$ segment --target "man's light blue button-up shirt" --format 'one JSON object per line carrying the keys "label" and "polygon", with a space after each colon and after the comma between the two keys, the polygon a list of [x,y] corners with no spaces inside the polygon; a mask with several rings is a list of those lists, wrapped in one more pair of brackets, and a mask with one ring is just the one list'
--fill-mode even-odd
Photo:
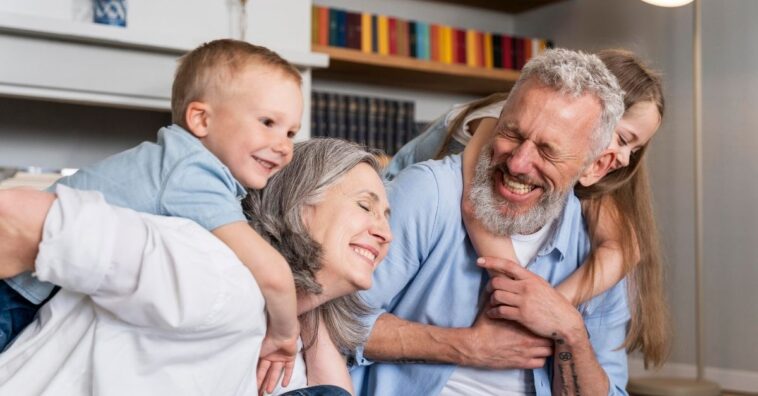
{"label": "man's light blue button-up shirt", "polygon": [[[361,297],[376,310],[366,321],[370,330],[380,314],[388,312],[406,320],[443,327],[471,327],[477,314],[479,298],[488,279],[487,273],[475,265],[477,255],[469,240],[462,221],[460,209],[462,191],[461,156],[451,156],[439,161],[429,161],[414,165],[401,172],[388,188],[392,215],[390,220],[393,236],[388,255],[374,273],[373,288],[361,293]],[[625,282],[623,281],[584,305],[582,313],[598,361],[608,375],[610,382],[610,395],[626,395],[627,369],[627,356],[622,346],[630,316],[627,303]],[[437,395],[454,370],[455,365],[433,364],[402,364],[373,362],[365,358],[362,347],[356,353],[356,363],[351,372],[357,395]],[[555,222],[551,236],[527,268],[555,286],[575,271],[588,255],[590,247],[578,199],[571,193],[561,215]],[[536,395],[551,395],[551,359],[544,368],[533,370]]]}

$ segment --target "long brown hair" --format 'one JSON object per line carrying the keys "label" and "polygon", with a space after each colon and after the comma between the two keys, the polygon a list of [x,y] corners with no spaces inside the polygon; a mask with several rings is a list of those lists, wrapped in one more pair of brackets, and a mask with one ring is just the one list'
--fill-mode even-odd
{"label": "long brown hair", "polygon": [[[624,345],[630,351],[641,350],[646,368],[651,363],[656,366],[661,366],[669,354],[670,336],[670,322],[663,289],[663,265],[646,166],[643,161],[647,144],[639,150],[631,154],[628,166],[613,171],[592,186],[586,187],[577,184],[574,191],[582,201],[583,211],[593,246],[593,252],[588,259],[586,277],[582,280],[578,300],[585,300],[593,294],[593,287],[600,263],[595,259],[594,249],[597,244],[596,235],[601,206],[605,206],[618,228],[620,245],[624,261],[624,269],[627,275],[632,318]],[[662,119],[664,112],[664,101],[660,76],[648,68],[630,51],[613,49],[601,51],[598,55],[617,78],[621,87],[625,92],[624,101],[625,111],[637,103],[654,102]]]}
{"label": "long brown hair", "polygon": [[[575,185],[575,193],[582,201],[583,210],[593,248],[586,263],[587,269],[575,302],[585,301],[594,294],[595,279],[601,264],[595,257],[597,227],[602,205],[618,227],[619,240],[624,261],[624,271],[627,276],[632,317],[624,347],[631,352],[637,350],[643,352],[645,365],[661,366],[669,354],[670,336],[670,326],[668,310],[663,291],[663,265],[656,225],[653,212],[651,193],[646,169],[643,159],[647,149],[646,145],[631,154],[628,166],[613,171],[592,186],[584,187],[579,184]],[[664,112],[664,101],[660,76],[644,65],[632,52],[616,49],[602,50],[597,54],[615,76],[624,92],[624,103],[625,111],[637,103],[652,101],[656,106],[662,119]],[[463,112],[453,119],[446,136],[436,155],[436,160],[452,153],[450,147],[454,132],[461,128],[466,116],[478,109],[507,99],[508,93],[497,93],[470,103]]]}

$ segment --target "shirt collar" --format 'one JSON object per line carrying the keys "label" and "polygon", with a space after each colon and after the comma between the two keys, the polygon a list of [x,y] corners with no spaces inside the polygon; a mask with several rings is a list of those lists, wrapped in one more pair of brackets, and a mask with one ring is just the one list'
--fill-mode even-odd
{"label": "shirt collar", "polygon": [[551,236],[543,247],[538,253],[538,256],[543,256],[551,253],[557,251],[562,261],[569,250],[572,235],[574,228],[571,220],[575,217],[572,215],[582,208],[578,199],[572,191],[568,196],[561,215],[557,219],[553,220],[553,228]]}
{"label": "shirt collar", "polygon": [[235,183],[235,195],[238,200],[245,198],[247,194],[247,190],[231,173],[227,166],[220,161],[217,157],[204,146],[196,136],[182,127],[176,124],[171,125],[160,129],[158,135],[159,144],[168,139],[181,141],[182,144],[203,150],[212,158],[217,162],[218,166],[224,170]]}

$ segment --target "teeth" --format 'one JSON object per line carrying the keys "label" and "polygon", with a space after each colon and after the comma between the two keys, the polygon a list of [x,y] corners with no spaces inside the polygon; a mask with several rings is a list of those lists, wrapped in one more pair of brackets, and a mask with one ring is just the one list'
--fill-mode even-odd
{"label": "teeth", "polygon": [[271,162],[256,158],[255,159],[256,161],[264,167],[268,169],[270,169],[274,168],[275,164]]}
{"label": "teeth", "polygon": [[376,258],[376,255],[375,255],[370,251],[366,249],[359,247],[355,247],[354,245],[353,250],[360,255],[367,258],[368,259],[372,262],[374,262]]}
{"label": "teeth", "polygon": [[507,189],[512,192],[516,194],[525,194],[533,190],[534,186],[532,185],[521,183],[504,173],[503,176],[503,182]]}

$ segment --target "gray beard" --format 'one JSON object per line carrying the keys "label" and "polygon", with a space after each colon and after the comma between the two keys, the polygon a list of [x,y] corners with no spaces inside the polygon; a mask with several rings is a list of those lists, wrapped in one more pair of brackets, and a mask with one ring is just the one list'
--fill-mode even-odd
{"label": "gray beard", "polygon": [[[544,191],[538,202],[524,213],[506,215],[501,212],[505,209],[511,213],[515,213],[518,208],[498,194],[494,188],[494,177],[499,165],[490,166],[492,155],[490,145],[483,147],[478,159],[469,197],[474,207],[474,214],[477,220],[491,233],[497,236],[508,236],[517,234],[526,235],[535,232],[560,215],[571,188],[564,191]],[[568,186],[573,186],[577,180],[573,180]]]}

